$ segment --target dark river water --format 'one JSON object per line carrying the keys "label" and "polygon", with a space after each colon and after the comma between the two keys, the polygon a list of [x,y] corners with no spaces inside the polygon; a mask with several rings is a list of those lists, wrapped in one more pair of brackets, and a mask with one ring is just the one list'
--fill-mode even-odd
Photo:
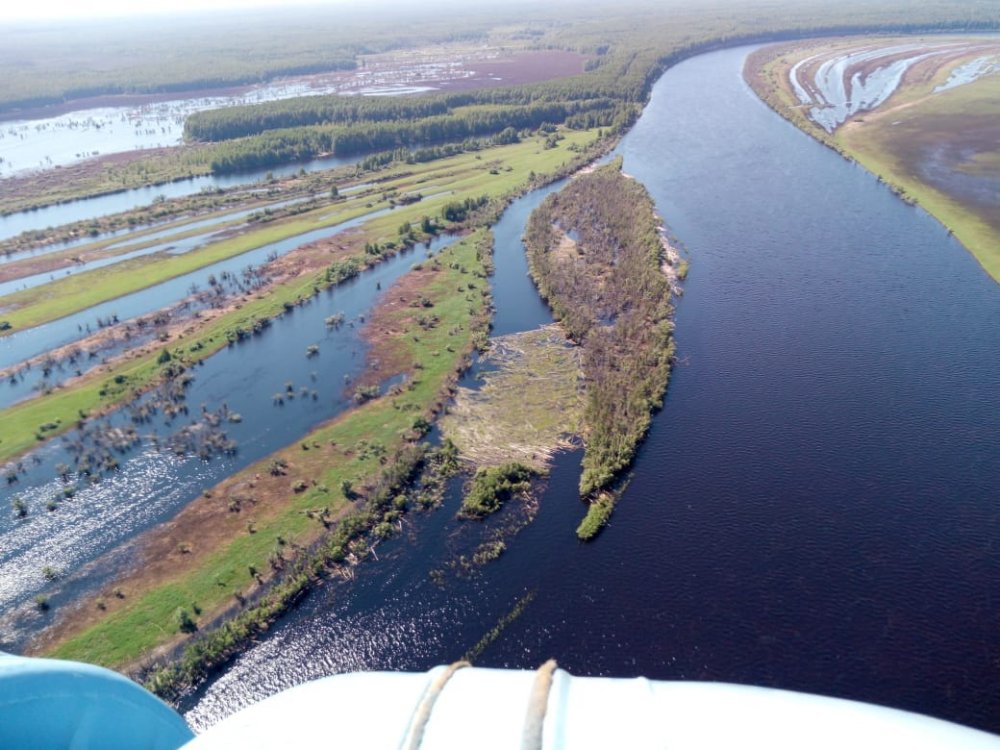
{"label": "dark river water", "polygon": [[[749,683],[871,701],[1000,732],[1000,448],[1000,289],[933,219],[898,200],[871,176],[799,132],[761,104],[740,78],[746,47],[706,54],[677,65],[660,79],[645,113],[620,146],[626,171],[646,183],[663,217],[690,254],[692,269],[676,313],[679,365],[609,527],[591,544],[579,544],[573,531],[585,511],[576,494],[580,454],[564,454],[552,468],[535,520],[509,543],[505,555],[472,575],[432,580],[477,529],[453,521],[458,495],[452,492],[442,509],[409,519],[403,538],[379,545],[379,560],[359,567],[355,583],[324,586],[187,703],[187,719],[205,727],[245,705],[307,679],[352,669],[422,669],[459,658],[527,594],[534,598],[477,661],[482,666],[534,667],[551,656],[572,673]],[[524,330],[549,320],[527,278],[518,235],[539,195],[531,194],[509,210],[497,228],[497,333]]]}

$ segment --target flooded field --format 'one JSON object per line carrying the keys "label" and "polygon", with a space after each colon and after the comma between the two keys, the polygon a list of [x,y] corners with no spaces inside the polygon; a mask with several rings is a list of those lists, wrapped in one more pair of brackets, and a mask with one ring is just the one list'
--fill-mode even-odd
{"label": "flooded field", "polygon": [[331,94],[369,96],[400,96],[435,91],[448,91],[532,82],[581,72],[585,56],[565,51],[527,51],[507,48],[442,45],[430,48],[362,56],[358,70],[295,77],[255,87],[243,87],[218,95],[171,98],[154,95],[124,106],[113,106],[114,97],[104,97],[105,105],[88,107],[83,99],[72,110],[45,117],[43,108],[28,118],[0,121],[0,179],[28,171],[46,170],[106,155],[182,144],[185,117],[195,112],[297,97]]}
{"label": "flooded field", "polygon": [[743,74],[760,96],[786,118],[849,158],[855,159],[887,182],[905,201],[920,203],[960,239],[993,277],[1000,281],[1000,41],[995,37],[926,37],[918,40],[855,38],[787,43],[764,48],[750,57]]}
{"label": "flooded field", "polygon": [[910,72],[911,78],[947,74],[947,81],[932,89],[935,93],[973,82],[979,78],[1000,71],[1000,48],[995,44],[970,41],[954,42],[925,41],[902,44],[881,44],[861,41],[841,45],[805,56],[790,67],[787,76],[800,105],[807,110],[811,120],[830,133],[856,115],[878,109],[895,93]]}

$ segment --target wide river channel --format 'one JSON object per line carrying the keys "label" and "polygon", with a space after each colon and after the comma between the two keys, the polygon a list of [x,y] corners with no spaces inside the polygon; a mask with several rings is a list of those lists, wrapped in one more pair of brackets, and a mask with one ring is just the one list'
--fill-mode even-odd
{"label": "wide river channel", "polygon": [[[642,117],[620,146],[626,170],[648,186],[663,217],[690,254],[692,269],[676,314],[679,360],[663,410],[658,414],[609,527],[592,544],[580,544],[573,532],[584,511],[576,493],[580,453],[565,454],[555,463],[534,522],[512,539],[503,557],[470,575],[455,575],[447,565],[467,527],[454,521],[456,493],[438,511],[410,517],[403,537],[378,546],[379,559],[360,566],[354,583],[324,586],[187,704],[187,717],[203,727],[251,702],[311,678],[352,669],[422,669],[459,658],[521,600],[533,599],[476,661],[483,666],[534,667],[551,656],[572,673],[751,683],[876,702],[1000,732],[1000,546],[1000,367],[1000,289],[934,219],[897,199],[870,175],[809,138],[768,110],[741,80],[746,48],[710,53],[681,63],[662,76]],[[530,328],[550,320],[527,278],[519,235],[541,193],[527,196],[509,209],[497,228],[497,334]]]}

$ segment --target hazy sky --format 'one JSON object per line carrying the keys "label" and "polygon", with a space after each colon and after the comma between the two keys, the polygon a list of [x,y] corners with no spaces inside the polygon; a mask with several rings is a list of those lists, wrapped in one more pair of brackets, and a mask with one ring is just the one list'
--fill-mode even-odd
{"label": "hazy sky", "polygon": [[353,0],[295,0],[283,3],[279,0],[30,0],[26,2],[12,2],[8,0],[0,12],[0,20],[77,18],[81,17],[134,16],[168,12],[174,14],[196,10],[219,9],[242,9],[281,5],[354,4]]}

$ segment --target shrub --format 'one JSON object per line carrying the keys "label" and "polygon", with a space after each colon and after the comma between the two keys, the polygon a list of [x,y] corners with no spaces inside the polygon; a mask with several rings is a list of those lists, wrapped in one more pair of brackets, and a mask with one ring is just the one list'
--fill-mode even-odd
{"label": "shrub", "polygon": [[462,503],[461,516],[472,518],[481,518],[498,511],[505,501],[516,494],[526,493],[530,488],[530,479],[539,473],[532,468],[515,462],[511,462],[497,467],[486,467],[478,470]]}
{"label": "shrub", "polygon": [[174,613],[174,622],[180,632],[189,633],[193,633],[198,629],[196,623],[187,610],[180,606]]}
{"label": "shrub", "polygon": [[579,539],[586,541],[594,538],[607,522],[613,509],[615,501],[614,496],[609,493],[603,493],[590,504],[586,515],[579,525],[576,532]]}

